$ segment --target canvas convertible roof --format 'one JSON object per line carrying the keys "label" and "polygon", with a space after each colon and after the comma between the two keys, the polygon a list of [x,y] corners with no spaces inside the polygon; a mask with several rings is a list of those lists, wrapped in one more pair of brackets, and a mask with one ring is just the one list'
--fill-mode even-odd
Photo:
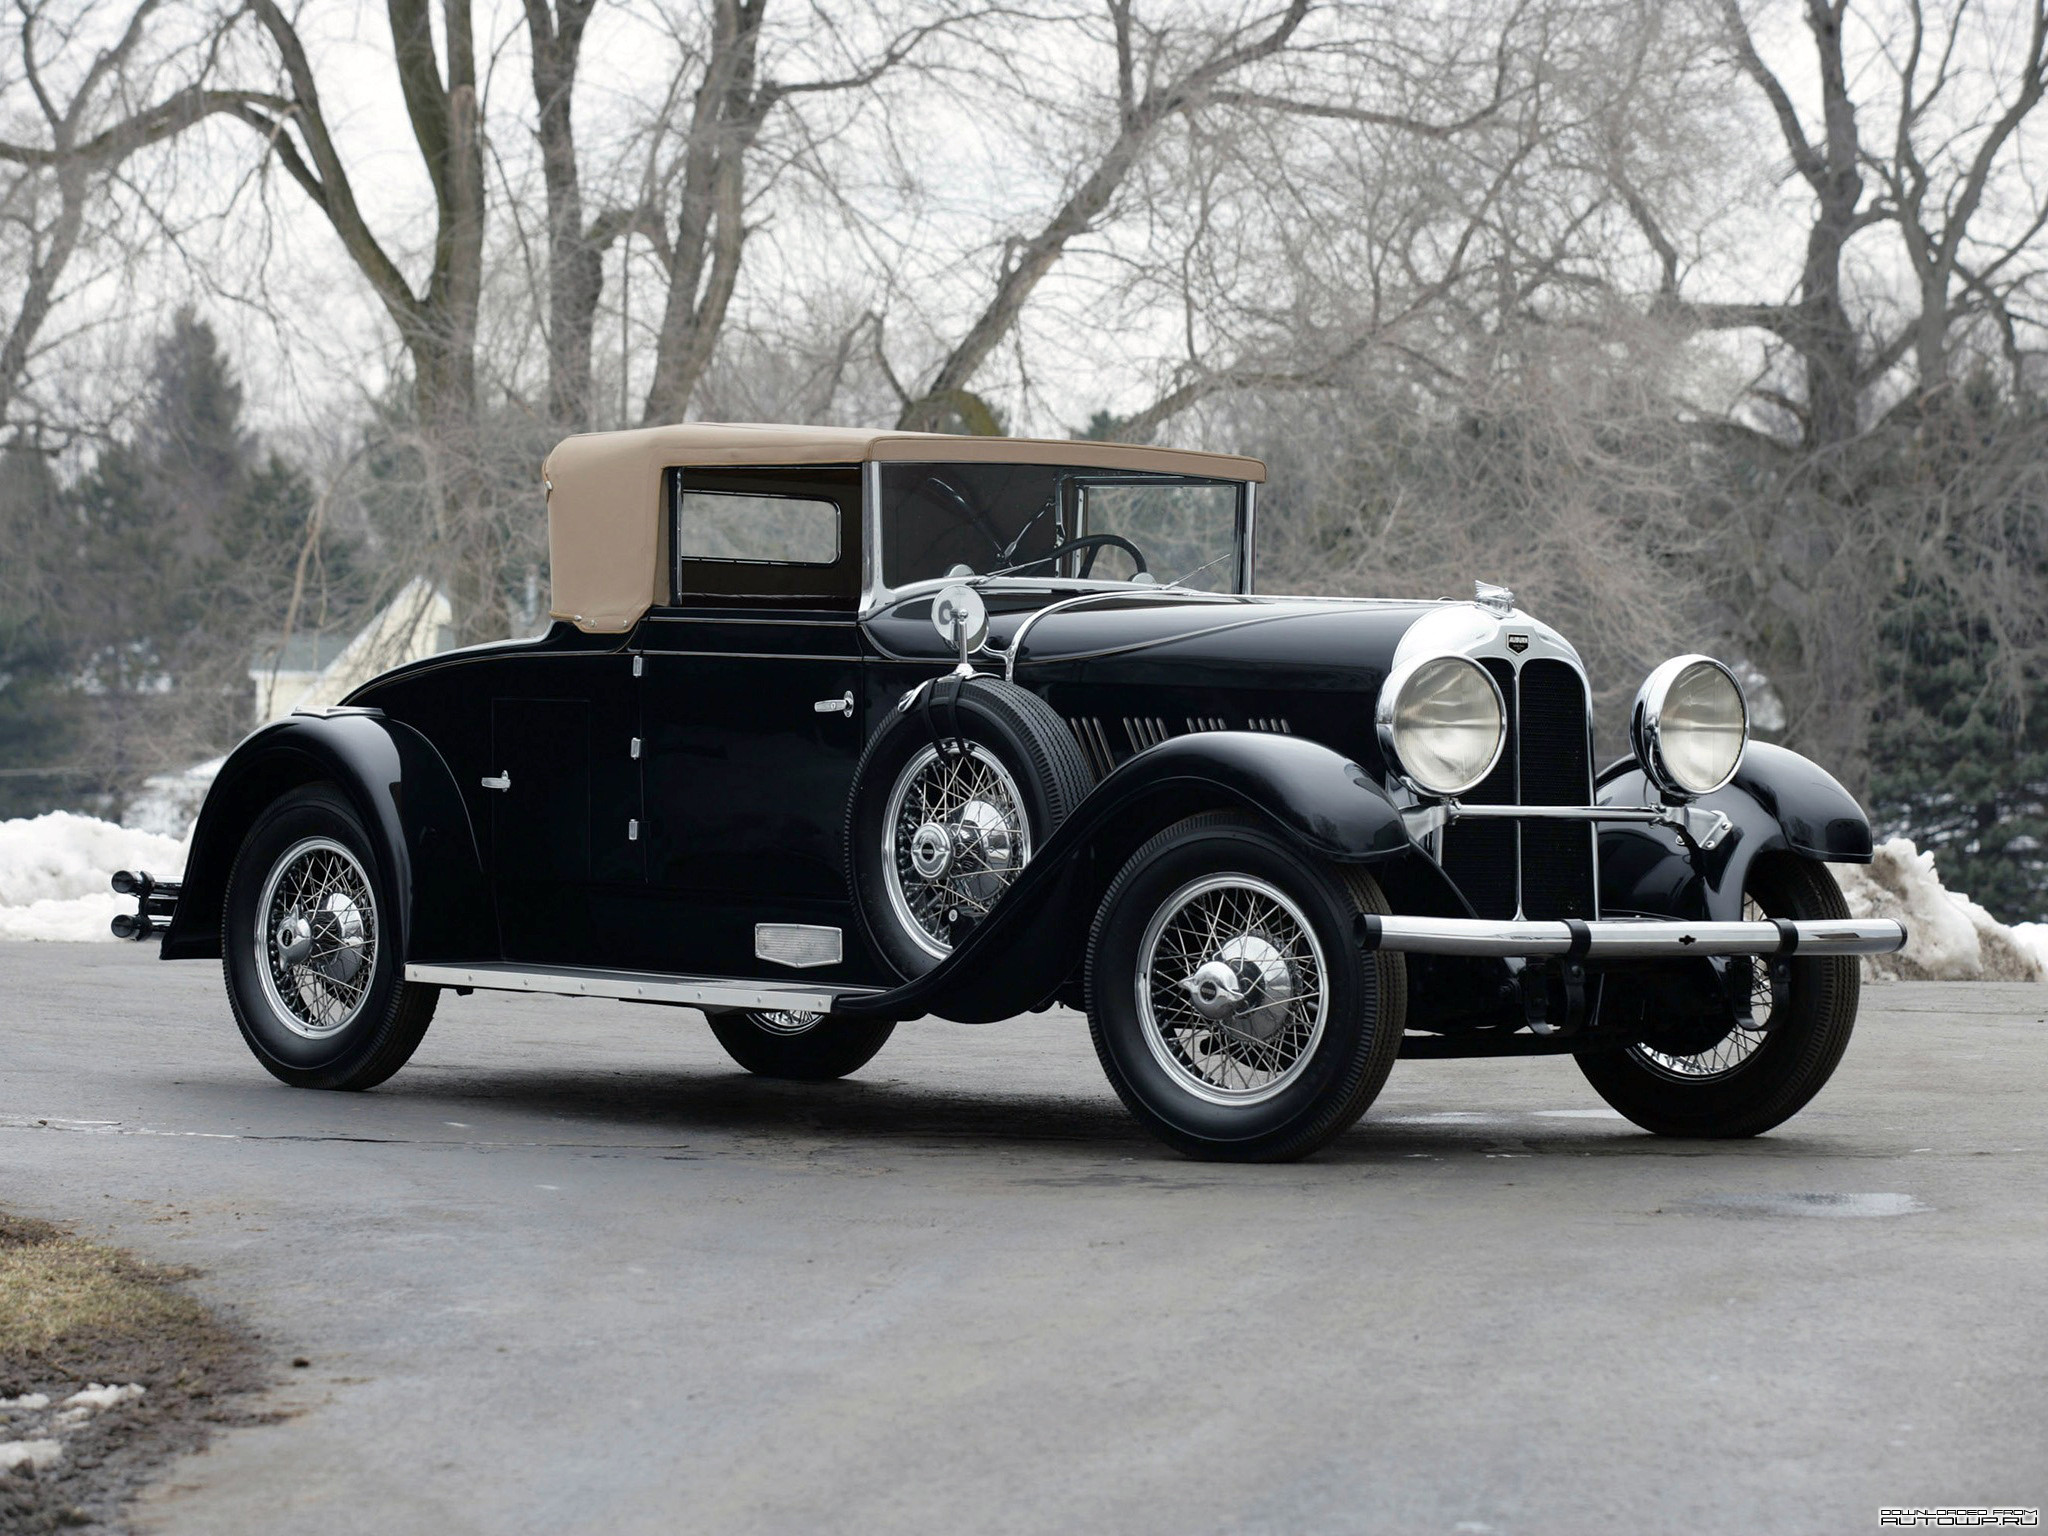
{"label": "canvas convertible roof", "polygon": [[669,468],[693,466],[768,466],[867,462],[969,462],[1047,464],[1264,481],[1266,468],[1256,458],[1104,442],[966,436],[845,428],[700,423],[571,436],[556,447],[542,466],[549,516],[552,617],[569,620],[588,632],[623,632],[653,604],[667,600],[667,577],[660,559],[663,475]]}

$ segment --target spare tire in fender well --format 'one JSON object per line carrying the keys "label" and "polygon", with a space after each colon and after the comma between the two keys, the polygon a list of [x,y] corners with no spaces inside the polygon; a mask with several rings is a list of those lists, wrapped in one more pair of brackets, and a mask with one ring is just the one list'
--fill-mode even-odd
{"label": "spare tire in fender well", "polygon": [[1086,895],[1103,887],[1133,849],[1160,829],[1202,809],[1247,809],[1306,850],[1339,863],[1375,864],[1415,853],[1396,807],[1360,767],[1328,747],[1302,738],[1243,732],[1206,732],[1171,739],[1131,758],[1104,779],[1040,849],[982,926],[939,965],[888,993],[841,999],[840,1010],[850,1015],[907,1018],[929,1013],[961,1022],[992,1022],[1047,1003],[1083,950],[1094,904]]}
{"label": "spare tire in fender well", "polygon": [[495,920],[468,811],[442,756],[418,730],[370,710],[324,715],[294,715],[258,729],[233,750],[214,780],[198,815],[178,902],[162,944],[162,959],[219,958],[220,916],[229,872],[247,831],[264,808],[288,791],[313,782],[333,783],[354,805],[388,867],[400,905],[398,917],[407,959],[479,958],[496,954]]}

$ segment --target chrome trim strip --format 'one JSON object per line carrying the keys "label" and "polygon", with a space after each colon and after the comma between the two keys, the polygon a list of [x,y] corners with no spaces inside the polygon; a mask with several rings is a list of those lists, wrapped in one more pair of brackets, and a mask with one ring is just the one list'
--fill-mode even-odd
{"label": "chrome trim strip", "polygon": [[605,998],[727,1008],[749,1008],[809,1012],[830,1012],[840,997],[874,994],[882,988],[690,976],[578,967],[528,968],[513,964],[481,962],[465,965],[407,963],[404,974],[408,982],[454,987]]}
{"label": "chrome trim strip", "polygon": [[1250,595],[1255,591],[1256,544],[1255,518],[1258,482],[1245,481],[1241,536],[1239,594]]}
{"label": "chrome trim strip", "polygon": [[861,521],[863,530],[862,567],[862,595],[856,618],[865,619],[886,604],[892,598],[881,582],[881,465],[879,461],[869,460],[862,464],[863,507]]}
{"label": "chrome trim strip", "polygon": [[[1884,919],[1809,920],[1780,924],[1772,922],[1691,922],[1659,919],[1599,919],[1583,922],[1523,920],[1509,921],[1364,915],[1365,947],[1396,952],[1492,957],[1567,955],[1576,950],[1590,960],[1791,954],[1830,956],[1892,953],[1902,948],[1908,935],[1902,923]],[[1793,930],[1794,942],[1788,944],[1785,929]]]}

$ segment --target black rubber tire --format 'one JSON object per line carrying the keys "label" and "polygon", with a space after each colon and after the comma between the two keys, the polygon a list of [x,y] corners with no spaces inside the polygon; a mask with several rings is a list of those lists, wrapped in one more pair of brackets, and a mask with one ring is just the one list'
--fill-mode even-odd
{"label": "black rubber tire", "polygon": [[[1791,959],[1788,999],[1774,1002],[1764,1041],[1747,1059],[1724,1074],[1691,1082],[1669,1075],[1628,1048],[1578,1057],[1582,1073],[1606,1102],[1643,1129],[1665,1136],[1708,1139],[1749,1138],[1776,1127],[1804,1107],[1829,1080],[1846,1050],[1858,1012],[1861,966],[1855,957],[1825,956]],[[1847,918],[1850,914],[1837,882],[1825,866],[1785,853],[1760,857],[1748,875],[1745,891],[1769,916],[1796,919]]]}
{"label": "black rubber tire", "polygon": [[[229,875],[222,917],[222,965],[231,1008],[245,1041],[262,1065],[281,1081],[296,1087],[358,1091],[383,1083],[409,1061],[432,1021],[440,988],[403,981],[403,939],[396,918],[398,904],[390,870],[383,868],[373,843],[355,810],[338,790],[326,785],[308,785],[284,795],[259,814],[243,841]],[[255,926],[264,883],[276,861],[299,840],[313,835],[331,838],[351,851],[370,879],[377,920],[377,941],[365,1003],[354,1019],[328,1037],[312,1040],[289,1029],[263,991],[255,947]]]}
{"label": "black rubber tire", "polygon": [[796,1035],[767,1028],[755,1011],[732,1010],[706,1013],[712,1032],[733,1060],[748,1072],[765,1077],[805,1081],[827,1081],[845,1077],[868,1063],[893,1034],[894,1022],[851,1019],[827,1015],[810,1028]]}
{"label": "black rubber tire", "polygon": [[853,782],[847,822],[847,866],[853,901],[876,947],[906,979],[932,969],[941,960],[918,943],[892,909],[882,860],[887,799],[899,776],[921,749],[932,744],[934,727],[948,740],[954,732],[990,750],[1012,775],[1025,802],[1033,849],[1039,849],[1091,789],[1094,779],[1071,732],[1057,714],[1036,695],[998,678],[976,677],[960,682],[956,701],[948,702],[953,681],[945,678],[932,685],[938,700],[929,714],[918,704],[905,711],[892,710],[866,746]]}
{"label": "black rubber tire", "polygon": [[[1399,1053],[1406,1013],[1406,970],[1400,956],[1365,952],[1358,943],[1357,914],[1390,910],[1374,878],[1362,868],[1331,865],[1305,855],[1264,825],[1236,813],[1212,812],[1189,818],[1156,835],[1133,855],[1102,897],[1091,935],[1087,963],[1088,1013],[1092,1037],[1107,1078],[1132,1114],[1158,1138],[1191,1158],[1264,1163],[1302,1158],[1322,1147],[1357,1121],[1380,1091]],[[1252,874],[1285,892],[1309,919],[1324,952],[1330,1008],[1324,1032],[1306,1071],[1272,1099],[1252,1105],[1213,1105],[1182,1086],[1159,1064],[1148,1047],[1132,983],[1145,928],[1161,904],[1190,880],[1222,872]]]}

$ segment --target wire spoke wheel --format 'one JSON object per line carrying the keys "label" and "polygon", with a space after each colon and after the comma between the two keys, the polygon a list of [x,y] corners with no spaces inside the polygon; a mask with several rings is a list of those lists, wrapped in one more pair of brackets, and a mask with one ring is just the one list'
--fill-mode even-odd
{"label": "wire spoke wheel", "polygon": [[896,779],[885,808],[883,861],[889,898],[896,917],[919,946],[936,958],[951,953],[956,937],[986,915],[1028,861],[1031,851],[1030,820],[1016,779],[996,754],[981,743],[954,741],[941,748],[929,744],[913,755]]}
{"label": "wire spoke wheel", "polygon": [[1304,1070],[1322,1037],[1328,1014],[1324,956],[1312,926],[1299,907],[1275,886],[1246,874],[1225,874],[1193,881],[1173,893],[1156,911],[1139,945],[1136,1000],[1146,1042],[1156,1060],[1184,1089],[1213,1104],[1256,1104],[1279,1093]]}
{"label": "wire spoke wheel", "polygon": [[794,1036],[809,1033],[827,1016],[819,1012],[786,1010],[758,1010],[748,1012],[746,1017],[766,1033],[781,1036]]}
{"label": "wire spoke wheel", "polygon": [[[1766,1041],[1776,997],[1767,965],[1754,957],[1739,957],[1728,962],[1748,971],[1751,1026],[1733,1026],[1722,1038],[1700,1051],[1688,1054],[1662,1052],[1642,1043],[1629,1048],[1645,1065],[1664,1075],[1693,1082],[1729,1076],[1747,1064]],[[1752,894],[1743,894],[1742,920],[1749,922],[1767,921],[1771,916]]]}
{"label": "wire spoke wheel", "polygon": [[376,906],[368,875],[354,854],[334,838],[309,837],[292,844],[273,864],[258,901],[254,936],[256,966],[267,999],[286,1028],[303,1037],[320,1040],[345,1028],[361,1014],[375,971],[379,938]]}

